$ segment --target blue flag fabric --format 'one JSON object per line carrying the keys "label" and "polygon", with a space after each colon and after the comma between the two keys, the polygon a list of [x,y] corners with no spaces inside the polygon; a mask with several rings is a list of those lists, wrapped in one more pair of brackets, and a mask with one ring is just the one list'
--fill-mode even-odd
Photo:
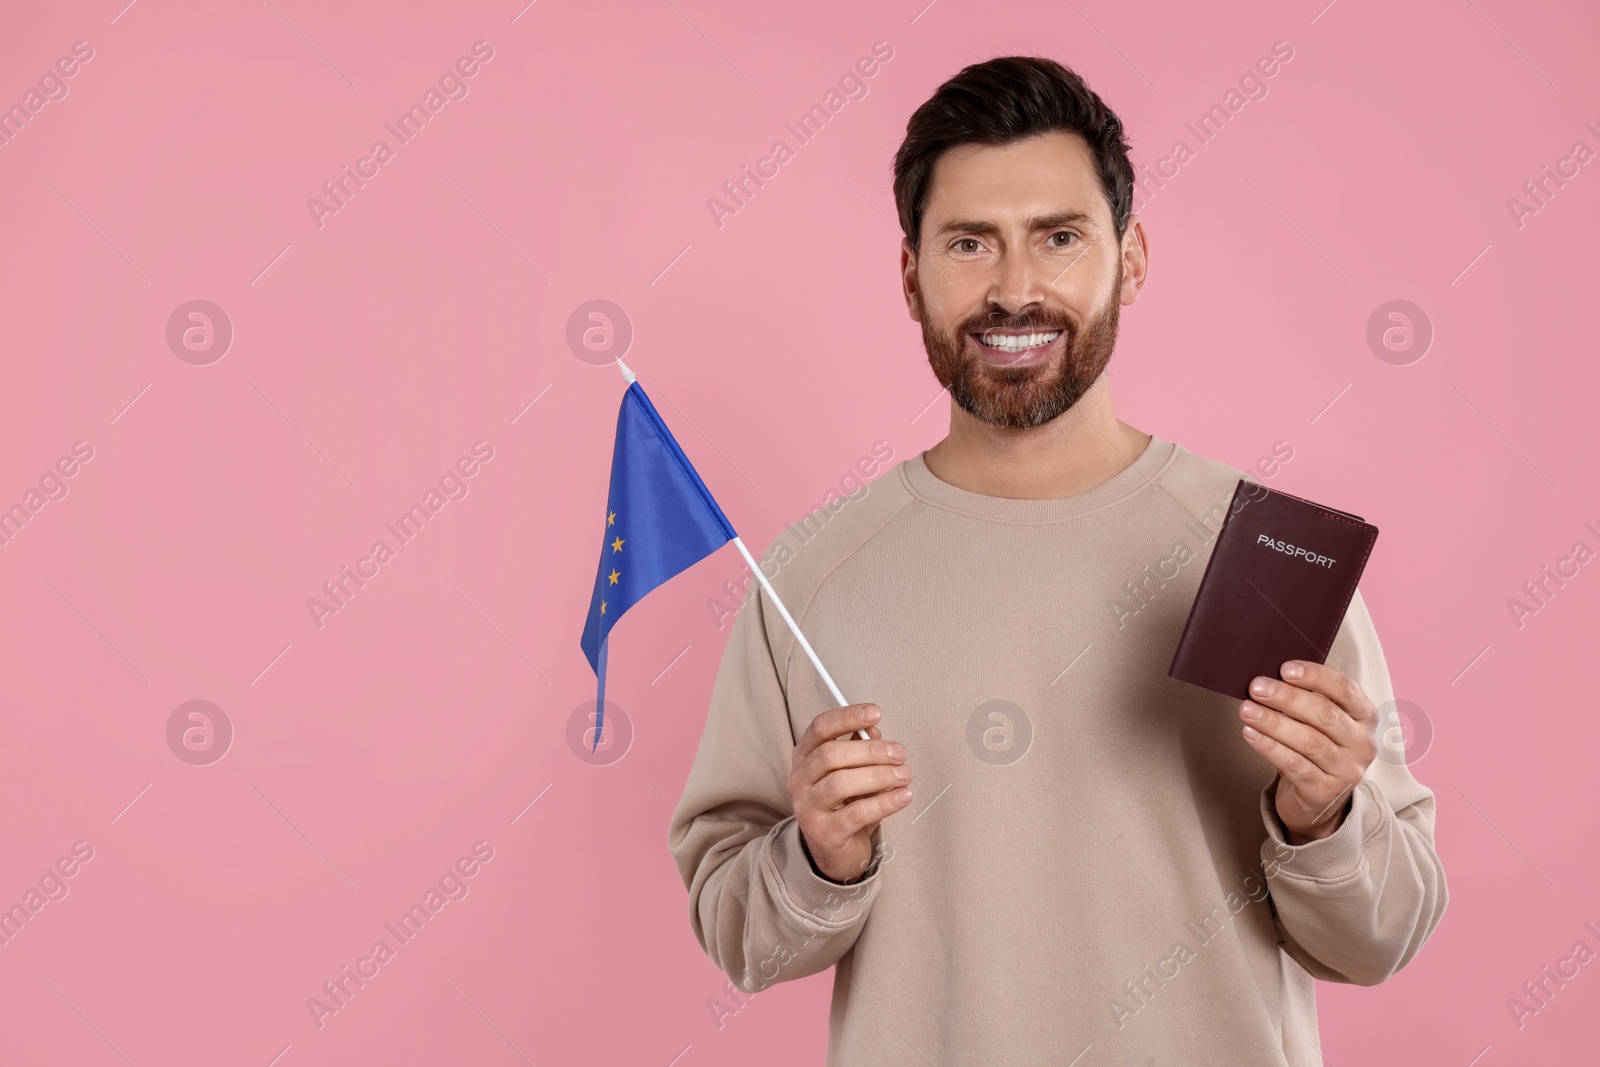
{"label": "blue flag fabric", "polygon": [[618,618],[651,591],[737,536],[735,531],[637,381],[628,385],[619,411],[599,568],[580,646],[598,677],[593,748],[597,748],[603,724],[607,637]]}

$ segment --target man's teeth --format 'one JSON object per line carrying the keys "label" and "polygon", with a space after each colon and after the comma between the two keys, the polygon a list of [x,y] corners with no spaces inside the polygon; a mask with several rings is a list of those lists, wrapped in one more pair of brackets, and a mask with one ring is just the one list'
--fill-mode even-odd
{"label": "man's teeth", "polygon": [[1046,333],[1037,333],[1025,335],[1009,335],[989,333],[979,335],[982,341],[989,347],[1003,351],[1016,352],[1050,343],[1059,336],[1060,330]]}

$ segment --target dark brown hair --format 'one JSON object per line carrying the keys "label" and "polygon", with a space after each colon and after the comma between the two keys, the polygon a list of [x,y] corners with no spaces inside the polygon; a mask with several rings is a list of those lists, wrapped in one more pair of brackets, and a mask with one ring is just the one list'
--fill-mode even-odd
{"label": "dark brown hair", "polygon": [[946,151],[962,144],[1006,145],[1044,133],[1059,131],[1076,133],[1085,140],[1096,162],[1099,182],[1111,212],[1118,240],[1124,235],[1132,207],[1134,177],[1121,120],[1075,72],[1045,57],[1004,56],[967,66],[940,86],[909,118],[905,138],[895,155],[893,185],[900,224],[914,251],[919,248],[921,224],[936,160]]}

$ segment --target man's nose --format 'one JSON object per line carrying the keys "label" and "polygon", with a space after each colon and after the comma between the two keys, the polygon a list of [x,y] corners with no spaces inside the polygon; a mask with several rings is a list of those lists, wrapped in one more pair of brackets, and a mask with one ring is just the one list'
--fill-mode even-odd
{"label": "man's nose", "polygon": [[1025,252],[1007,251],[1000,256],[996,265],[988,296],[990,303],[1005,310],[1009,314],[1014,315],[1027,306],[1042,302],[1049,280],[1046,274],[1046,265]]}

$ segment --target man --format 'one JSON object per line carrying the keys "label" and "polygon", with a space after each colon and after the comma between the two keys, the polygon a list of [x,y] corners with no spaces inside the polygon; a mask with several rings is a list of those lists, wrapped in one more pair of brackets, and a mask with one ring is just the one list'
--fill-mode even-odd
{"label": "man", "polygon": [[1442,918],[1448,891],[1433,843],[1434,796],[1378,738],[1378,706],[1394,699],[1383,653],[1359,591],[1324,664],[1291,661],[1241,703],[1165,675],[1240,472],[1117,420],[1106,376],[1121,305],[1135,302],[1148,275],[1148,234],[1131,210],[1132,176],[1121,122],[1075,74],[1050,60],[1007,56],[965,68],[914,113],[895,161],[905,295],[936,375],[952,394],[949,436],[883,475],[785,564],[773,584],[845,694],[871,702],[838,707],[786,626],[758,591],[739,612],[716,680],[703,739],[668,838],[690,894],[692,928],[710,956],[744,994],[835,966],[828,1063],[1320,1065],[1314,980],[1376,985],[1410,961]]}

